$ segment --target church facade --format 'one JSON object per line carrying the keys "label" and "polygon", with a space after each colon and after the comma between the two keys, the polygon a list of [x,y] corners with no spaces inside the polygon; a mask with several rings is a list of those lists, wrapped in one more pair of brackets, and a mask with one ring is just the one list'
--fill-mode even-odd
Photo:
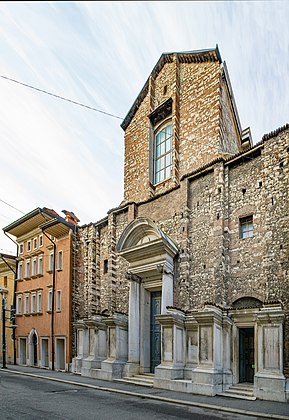
{"label": "church facade", "polygon": [[162,54],[122,124],[125,135],[124,200],[119,206],[108,211],[107,217],[78,229],[76,280],[74,299],[75,356],[72,362],[72,372],[109,381],[147,376],[154,387],[208,395],[223,394],[239,383],[249,388],[255,398],[289,402],[289,260],[288,187],[289,125],[267,135],[253,146],[249,129],[242,130],[226,65],[222,60],[218,48],[208,50]]}

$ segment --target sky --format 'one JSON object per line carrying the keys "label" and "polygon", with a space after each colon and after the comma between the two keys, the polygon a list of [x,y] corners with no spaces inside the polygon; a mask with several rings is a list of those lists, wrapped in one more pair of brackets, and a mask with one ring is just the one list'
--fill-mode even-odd
{"label": "sky", "polygon": [[[108,210],[119,205],[123,197],[123,167],[124,161],[123,132],[120,125],[162,53],[197,50],[218,47],[228,69],[241,122],[243,128],[250,126],[254,144],[260,141],[263,135],[289,122],[289,1],[219,1],[193,2],[185,1],[75,2],[46,1],[36,2],[1,2],[0,4],[0,243],[0,252],[13,253],[16,246],[2,233],[1,229],[37,207],[52,208],[63,216],[62,210],[73,211],[80,220],[81,225],[96,221],[106,216]],[[42,93],[1,77],[3,76],[119,117],[119,119]]]}

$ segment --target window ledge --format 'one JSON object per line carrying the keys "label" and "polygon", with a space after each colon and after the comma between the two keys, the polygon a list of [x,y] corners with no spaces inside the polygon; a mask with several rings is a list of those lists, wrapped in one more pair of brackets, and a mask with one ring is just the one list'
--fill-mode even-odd
{"label": "window ledge", "polygon": [[61,268],[58,268],[55,270],[59,272],[64,270]]}
{"label": "window ledge", "polygon": [[20,317],[24,314],[20,313],[16,313],[16,315],[15,313],[16,317]]}
{"label": "window ledge", "polygon": [[31,279],[30,275],[29,277],[25,277],[22,279],[26,280],[30,280]]}
{"label": "window ledge", "polygon": [[16,281],[18,282],[22,282],[23,280],[23,278],[17,278]]}
{"label": "window ledge", "polygon": [[36,273],[35,275],[31,275],[32,280],[33,279],[38,277],[38,275]]}
{"label": "window ledge", "polygon": [[38,313],[37,312],[33,312],[29,315],[34,316],[38,315]]}
{"label": "window ledge", "polygon": [[52,310],[47,310],[46,313],[51,314],[52,312]]}
{"label": "window ledge", "polygon": [[43,273],[39,273],[38,272],[37,277],[43,277]]}
{"label": "window ledge", "polygon": [[46,273],[52,274],[53,270],[49,270],[51,269],[45,271],[48,272]]}
{"label": "window ledge", "polygon": [[169,177],[157,183],[152,184],[152,187],[155,188],[156,188],[165,183],[169,181],[170,180],[172,180],[172,177]]}

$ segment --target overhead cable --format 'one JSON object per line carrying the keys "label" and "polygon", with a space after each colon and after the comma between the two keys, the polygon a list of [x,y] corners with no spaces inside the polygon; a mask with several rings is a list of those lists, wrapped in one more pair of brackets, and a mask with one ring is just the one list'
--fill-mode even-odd
{"label": "overhead cable", "polygon": [[18,209],[12,205],[8,203],[0,198],[0,201],[7,205],[8,206],[14,209],[23,214],[26,214],[24,212]]}
{"label": "overhead cable", "polygon": [[47,91],[19,81],[2,75],[0,73],[0,77],[4,79],[8,80],[21,85],[37,91],[57,98],[86,108],[94,111],[100,113],[104,114],[108,116],[122,120],[123,120],[123,118],[107,112],[98,109],[81,103],[64,97]]}

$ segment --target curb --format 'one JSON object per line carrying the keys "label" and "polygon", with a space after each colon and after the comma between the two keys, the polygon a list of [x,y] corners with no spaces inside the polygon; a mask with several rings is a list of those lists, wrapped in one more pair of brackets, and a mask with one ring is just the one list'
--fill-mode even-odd
{"label": "curb", "polygon": [[252,411],[226,407],[210,404],[193,402],[175,399],[152,395],[136,393],[136,392],[122,390],[113,388],[109,388],[96,385],[88,384],[61,379],[49,377],[28,373],[16,371],[10,369],[8,370],[2,370],[1,372],[33,377],[72,385],[77,386],[98,390],[137,397],[143,399],[147,399],[159,401],[167,403],[172,404],[202,408],[230,413],[238,414],[257,417],[262,418],[274,419],[279,420],[289,420],[289,416],[286,416],[275,414],[264,413]]}

